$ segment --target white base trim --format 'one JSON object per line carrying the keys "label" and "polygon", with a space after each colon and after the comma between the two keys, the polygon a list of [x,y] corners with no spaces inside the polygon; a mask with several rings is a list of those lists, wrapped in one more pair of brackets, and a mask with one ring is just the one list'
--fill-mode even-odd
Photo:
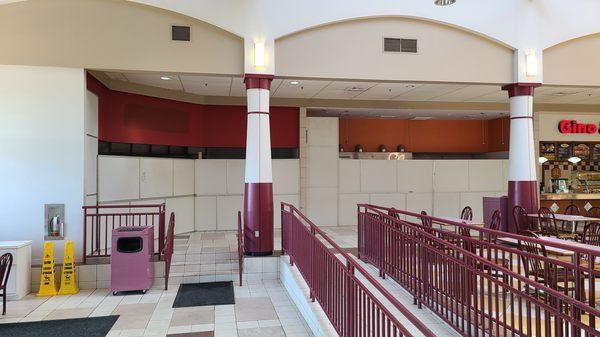
{"label": "white base trim", "polygon": [[279,263],[280,280],[287,292],[306,322],[311,331],[315,337],[334,337],[339,336],[322,309],[318,302],[312,302],[309,297],[309,291],[308,286],[297,269],[289,265],[289,256],[281,256]]}

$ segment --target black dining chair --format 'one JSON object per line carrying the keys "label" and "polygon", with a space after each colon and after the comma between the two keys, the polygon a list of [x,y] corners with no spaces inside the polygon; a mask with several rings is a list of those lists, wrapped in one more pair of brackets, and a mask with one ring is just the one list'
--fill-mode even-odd
{"label": "black dining chair", "polygon": [[460,217],[462,221],[463,220],[472,221],[473,216],[473,212],[471,207],[469,206],[467,206],[462,209]]}
{"label": "black dining chair", "polygon": [[513,209],[513,218],[518,234],[525,231],[529,231],[540,232],[537,230],[533,230],[528,214],[524,208],[516,204]]}
{"label": "black dining chair", "polygon": [[582,242],[585,244],[600,246],[600,223],[598,222],[591,222],[586,224],[584,230],[582,238]]}
{"label": "black dining chair", "polygon": [[542,231],[543,235],[556,237],[560,239],[566,239],[575,240],[578,238],[578,234],[567,231],[558,227],[554,212],[552,212],[548,207],[541,207],[538,212],[538,221]]}
{"label": "black dining chair", "polygon": [[596,206],[594,206],[589,209],[586,214],[588,216],[586,217],[596,218],[600,218],[600,207]]}
{"label": "black dining chair", "polygon": [[2,291],[1,295],[3,299],[3,308],[2,315],[6,315],[6,310],[7,288],[8,280],[13,261],[13,257],[11,253],[4,253],[0,258],[0,291]]}

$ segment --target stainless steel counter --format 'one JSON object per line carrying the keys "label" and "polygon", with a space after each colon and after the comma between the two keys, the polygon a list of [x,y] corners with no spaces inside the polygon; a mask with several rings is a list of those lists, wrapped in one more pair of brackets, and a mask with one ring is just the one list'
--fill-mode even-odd
{"label": "stainless steel counter", "polygon": [[540,197],[541,200],[600,200],[600,193],[546,193],[542,193]]}

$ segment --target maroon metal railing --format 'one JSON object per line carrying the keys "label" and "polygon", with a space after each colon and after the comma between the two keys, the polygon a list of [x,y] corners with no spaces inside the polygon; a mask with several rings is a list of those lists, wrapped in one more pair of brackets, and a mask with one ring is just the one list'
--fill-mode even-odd
{"label": "maroon metal railing", "polygon": [[[415,213],[368,205],[358,205],[358,248],[360,257],[378,267],[382,275],[390,276],[413,295],[415,303],[427,307],[465,336],[582,336],[600,336],[600,331],[596,330],[596,319],[600,316],[600,312],[595,306],[595,279],[600,276],[597,265],[600,249],[593,249],[492,230]],[[415,219],[424,219],[456,226],[459,230],[453,231],[432,227],[426,227],[418,223],[399,219],[404,216]],[[562,251],[572,251],[571,262],[548,256],[547,251]],[[500,244],[512,241],[517,247]]]}
{"label": "maroon metal railing", "polygon": [[282,252],[290,256],[290,263],[296,266],[308,285],[311,299],[318,301],[338,334],[343,337],[378,336],[412,336],[412,334],[369,288],[374,288],[378,292],[414,326],[425,336],[430,337],[435,335],[392,295],[383,287],[352,257],[348,254],[292,205],[281,202],[282,232]]}
{"label": "maroon metal railing", "polygon": [[164,257],[165,266],[164,271],[165,286],[164,290],[168,290],[168,284],[170,272],[172,257],[174,249],[174,235],[175,217],[175,213],[171,211],[169,223],[166,236],[165,244],[162,253]]}
{"label": "maroon metal railing", "polygon": [[238,227],[237,232],[238,248],[237,246],[238,254],[238,264],[239,282],[240,287],[244,284],[242,279],[243,275],[244,255],[244,237],[243,232],[241,212],[239,210],[238,213]]}
{"label": "maroon metal railing", "polygon": [[155,226],[155,236],[158,240],[158,244],[155,251],[159,258],[165,243],[165,204],[153,204],[151,205],[115,205],[83,206],[83,264],[88,258],[95,257],[106,257],[110,256],[112,230],[122,226]]}

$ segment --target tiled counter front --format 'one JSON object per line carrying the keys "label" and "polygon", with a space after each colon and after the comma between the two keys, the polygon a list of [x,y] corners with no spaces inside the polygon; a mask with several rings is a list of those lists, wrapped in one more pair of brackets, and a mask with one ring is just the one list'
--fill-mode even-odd
{"label": "tiled counter front", "polygon": [[474,209],[474,220],[481,221],[483,211],[482,200],[483,196],[495,196],[506,195],[508,168],[508,160],[408,160],[400,161],[339,159],[338,226],[356,225],[356,204],[361,203],[368,203],[412,211],[417,213],[423,210],[438,216],[458,216],[463,207],[469,205]]}

